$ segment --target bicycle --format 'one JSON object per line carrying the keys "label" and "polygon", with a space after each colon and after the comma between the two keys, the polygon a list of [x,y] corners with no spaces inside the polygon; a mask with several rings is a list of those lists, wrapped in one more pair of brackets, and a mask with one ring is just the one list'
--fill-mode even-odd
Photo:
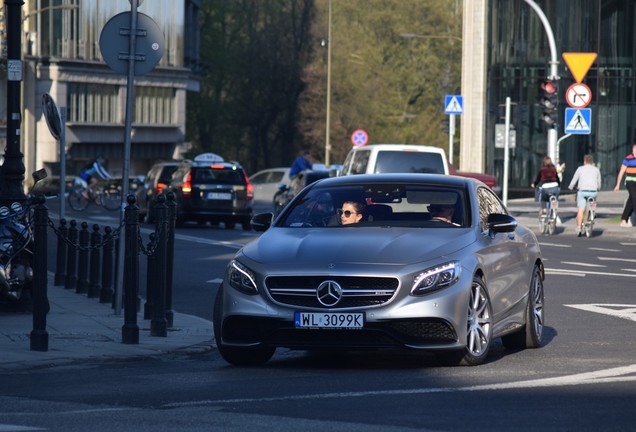
{"label": "bicycle", "polygon": [[592,236],[593,229],[596,209],[596,205],[597,205],[595,197],[587,196],[586,199],[586,204],[583,215],[581,230],[588,238]]}
{"label": "bicycle", "polygon": [[[100,186],[94,191],[88,187],[87,182],[79,177],[76,177],[72,187],[68,194],[67,200],[71,208],[76,211],[82,211],[86,209],[91,202],[97,205],[101,205],[108,210],[115,210],[119,208],[121,203],[121,191],[115,185],[109,186]],[[84,196],[84,192],[88,193],[88,197]]]}
{"label": "bicycle", "polygon": [[544,214],[544,207],[541,208],[539,214],[539,225],[541,233],[544,234],[548,233],[549,235],[553,235],[555,233],[557,221],[558,213],[558,208],[559,204],[558,199],[556,194],[550,193],[548,199],[547,206]]}

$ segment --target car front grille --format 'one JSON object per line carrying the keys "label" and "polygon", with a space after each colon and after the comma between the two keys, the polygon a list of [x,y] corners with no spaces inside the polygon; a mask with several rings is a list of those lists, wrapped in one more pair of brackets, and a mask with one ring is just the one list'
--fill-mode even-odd
{"label": "car front grille", "polygon": [[[328,309],[338,309],[375,306],[382,305],[390,301],[394,296],[399,284],[398,279],[389,277],[370,277],[293,276],[273,276],[265,278],[265,286],[272,299],[281,304],[299,307]],[[338,284],[342,290],[342,298],[334,305],[326,306],[319,301],[317,291],[319,285],[326,281],[332,281]]]}

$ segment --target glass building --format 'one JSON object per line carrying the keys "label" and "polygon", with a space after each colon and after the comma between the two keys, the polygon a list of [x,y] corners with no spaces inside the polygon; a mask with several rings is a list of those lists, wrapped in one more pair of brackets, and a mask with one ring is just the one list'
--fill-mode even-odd
{"label": "glass building", "polygon": [[[629,153],[636,138],[636,0],[535,0],[551,24],[558,55],[558,118],[556,127],[558,139],[556,155],[567,166],[563,180],[566,188],[585,154],[591,154],[602,173],[604,191],[613,189],[623,158]],[[543,92],[540,87],[550,74],[550,49],[545,29],[537,13],[524,0],[465,0],[465,19],[477,16],[483,11],[483,19],[474,19],[469,35],[464,29],[464,39],[469,38],[468,45],[485,43],[483,62],[486,71],[482,82],[463,79],[462,92],[476,95],[475,86],[484,96],[484,101],[473,99],[470,106],[477,112],[484,111],[477,118],[483,121],[483,132],[476,126],[477,122],[462,128],[462,143],[468,133],[484,139],[470,139],[466,158],[462,157],[463,165],[470,165],[468,158],[481,159],[483,166],[471,166],[492,173],[502,182],[504,165],[504,150],[495,145],[497,124],[504,123],[504,106],[507,96],[512,100],[512,121],[515,131],[515,148],[510,151],[509,197],[527,194],[547,150],[547,125],[542,118],[543,108],[538,104]],[[562,53],[597,53],[597,57],[582,81],[591,91],[591,116],[590,133],[565,136],[565,108],[570,108],[565,99],[566,89],[576,82],[563,57]],[[472,147],[481,147],[481,153]]]}

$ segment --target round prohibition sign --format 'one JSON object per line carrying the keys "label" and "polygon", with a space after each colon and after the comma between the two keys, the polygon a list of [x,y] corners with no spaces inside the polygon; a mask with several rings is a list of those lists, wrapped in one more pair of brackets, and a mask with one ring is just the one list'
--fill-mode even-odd
{"label": "round prohibition sign", "polygon": [[367,133],[363,130],[359,129],[359,130],[354,131],[351,137],[352,144],[355,146],[362,146],[366,145],[368,141],[368,137]]}
{"label": "round prohibition sign", "polygon": [[584,108],[588,106],[591,101],[592,96],[591,89],[587,85],[580,83],[575,83],[568,88],[566,92],[566,100],[569,105],[573,108]]}

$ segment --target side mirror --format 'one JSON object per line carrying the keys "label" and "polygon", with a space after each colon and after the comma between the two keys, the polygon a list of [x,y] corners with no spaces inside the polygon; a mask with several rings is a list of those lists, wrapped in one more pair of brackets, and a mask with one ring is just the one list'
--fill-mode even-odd
{"label": "side mirror", "polygon": [[252,227],[255,231],[260,232],[266,231],[270,227],[272,223],[274,218],[274,214],[270,212],[266,213],[261,213],[254,215],[250,222],[251,222]]}
{"label": "side mirror", "polygon": [[515,218],[509,215],[503,214],[490,214],[487,220],[487,224],[488,228],[491,233],[499,233],[514,232],[516,229],[518,224]]}
{"label": "side mirror", "polygon": [[32,177],[35,183],[47,177],[47,174],[46,169],[42,168],[42,169],[36,171],[32,173]]}

